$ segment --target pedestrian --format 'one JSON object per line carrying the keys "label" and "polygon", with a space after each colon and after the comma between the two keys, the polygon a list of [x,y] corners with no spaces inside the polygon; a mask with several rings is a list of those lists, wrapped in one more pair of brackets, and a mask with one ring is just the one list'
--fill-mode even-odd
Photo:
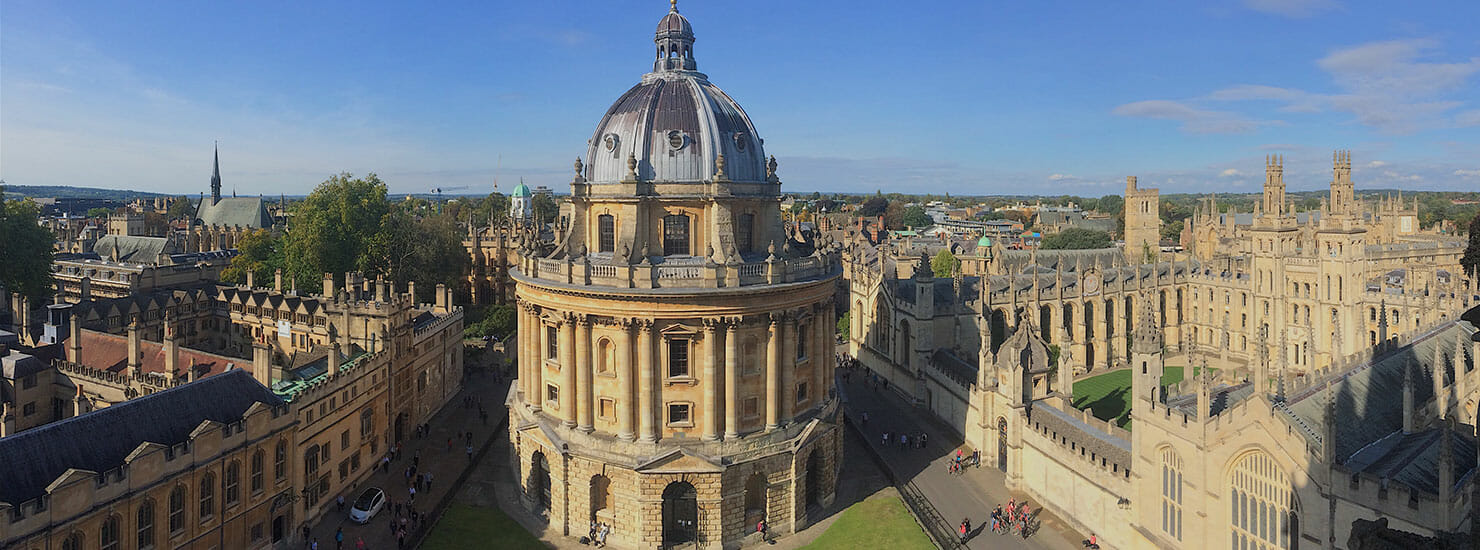
{"label": "pedestrian", "polygon": [[473,459],[473,448],[470,443],[466,448],[466,453],[470,463]]}
{"label": "pedestrian", "polygon": [[890,441],[890,435],[888,431],[884,431],[882,435],[882,446],[887,447]]}
{"label": "pedestrian", "polygon": [[425,482],[426,482],[425,490],[430,490],[432,484],[433,478],[433,473],[429,471],[426,474]]}
{"label": "pedestrian", "polygon": [[756,529],[761,535],[763,541],[769,542],[768,527],[767,522],[763,518],[758,521]]}
{"label": "pedestrian", "polygon": [[865,411],[861,413],[862,425],[866,427],[869,420],[869,412]]}
{"label": "pedestrian", "polygon": [[927,439],[927,435],[924,431],[921,434],[921,444],[922,448],[924,448],[928,446]]}
{"label": "pedestrian", "polygon": [[357,537],[355,546],[356,550],[366,550],[366,544],[363,539],[364,538]]}
{"label": "pedestrian", "polygon": [[336,506],[338,511],[342,512],[344,508],[345,503],[345,499],[343,495],[339,495],[336,499]]}
{"label": "pedestrian", "polygon": [[336,545],[336,550],[343,550],[343,546],[344,536],[343,532],[342,527],[336,529],[335,537]]}
{"label": "pedestrian", "polygon": [[447,440],[447,452],[451,451],[453,447],[453,440],[450,436]]}
{"label": "pedestrian", "polygon": [[967,541],[968,535],[970,529],[969,520],[964,518],[963,519],[959,528],[960,535],[960,539],[963,544]]}
{"label": "pedestrian", "polygon": [[900,449],[907,449],[908,447],[907,442],[908,436],[905,434],[900,434]]}
{"label": "pedestrian", "polygon": [[310,540],[311,534],[311,529],[309,525],[305,523],[302,528],[303,534],[304,539],[306,542]]}
{"label": "pedestrian", "polygon": [[319,544],[316,538],[310,543],[309,550],[319,550]]}
{"label": "pedestrian", "polygon": [[416,493],[416,487],[412,486],[408,490],[410,498],[409,499],[409,503],[414,504]]}

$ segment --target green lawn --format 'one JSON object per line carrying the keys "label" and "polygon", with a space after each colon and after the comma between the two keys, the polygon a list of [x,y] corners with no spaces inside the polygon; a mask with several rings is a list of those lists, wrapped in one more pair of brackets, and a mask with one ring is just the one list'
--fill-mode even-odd
{"label": "green lawn", "polygon": [[876,496],[857,503],[844,510],[841,515],[824,533],[802,549],[807,550],[849,550],[861,548],[887,548],[893,550],[929,550],[935,548],[932,542],[905,507],[901,499],[895,496]]}
{"label": "green lawn", "polygon": [[454,502],[447,509],[423,543],[422,547],[428,550],[482,548],[545,550],[546,546],[526,530],[495,507],[489,508],[477,507]]}
{"label": "green lawn", "polygon": [[[1074,406],[1080,409],[1089,409],[1096,418],[1103,420],[1114,419],[1119,427],[1130,429],[1130,409],[1132,372],[1129,368],[1081,380],[1075,383],[1073,388]],[[1183,380],[1183,366],[1167,366],[1160,381],[1163,386],[1177,383]],[[1196,367],[1194,373],[1200,372],[1200,367]]]}

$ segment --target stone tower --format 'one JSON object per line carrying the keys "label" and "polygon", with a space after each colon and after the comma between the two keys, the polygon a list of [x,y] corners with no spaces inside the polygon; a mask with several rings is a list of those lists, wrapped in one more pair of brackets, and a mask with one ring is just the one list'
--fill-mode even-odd
{"label": "stone tower", "polygon": [[1163,351],[1163,333],[1151,299],[1144,295],[1137,309],[1136,325],[1133,329],[1130,356],[1134,380],[1132,391],[1134,399],[1160,401],[1160,382],[1164,372]]}
{"label": "stone tower", "polygon": [[1138,189],[1136,176],[1128,176],[1124,201],[1125,245],[1124,252],[1127,260],[1133,263],[1143,263],[1153,261],[1159,252],[1160,230],[1159,203],[1159,190],[1154,188],[1146,189]]}

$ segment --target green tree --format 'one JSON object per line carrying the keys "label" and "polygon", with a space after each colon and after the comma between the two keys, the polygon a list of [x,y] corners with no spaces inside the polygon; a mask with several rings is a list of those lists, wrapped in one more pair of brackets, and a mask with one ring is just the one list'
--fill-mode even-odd
{"label": "green tree", "polygon": [[851,312],[846,312],[838,318],[836,329],[838,335],[846,339],[851,337]]}
{"label": "green tree", "polygon": [[931,259],[931,267],[935,277],[942,278],[952,277],[960,262],[950,250],[942,249]]}
{"label": "green tree", "polygon": [[1463,269],[1472,277],[1480,276],[1480,213],[1477,213],[1470,223],[1468,230],[1468,245],[1460,262]]}
{"label": "green tree", "polygon": [[462,244],[462,231],[452,215],[432,216],[415,216],[403,210],[393,210],[385,216],[381,229],[372,236],[364,253],[366,270],[384,275],[392,281],[418,281],[418,300],[430,300],[435,285],[439,283],[452,287],[462,284],[471,260]]}
{"label": "green tree", "polygon": [[1118,195],[1107,195],[1099,199],[1097,211],[1113,216],[1116,221],[1116,228],[1114,234],[1119,235],[1123,234],[1125,225],[1124,216],[1124,198]]}
{"label": "green tree", "polygon": [[890,201],[884,211],[883,215],[885,227],[895,229],[904,229],[903,217],[905,208],[902,202],[894,201]]}
{"label": "green tree", "polygon": [[558,205],[550,193],[535,193],[531,199],[531,208],[533,216],[538,223],[545,224],[553,222],[558,214],[559,210]]}
{"label": "green tree", "polygon": [[858,216],[875,217],[883,214],[889,205],[889,201],[881,196],[875,196],[869,198],[863,202],[857,210]]}
{"label": "green tree", "polygon": [[1039,249],[1090,249],[1107,248],[1111,246],[1111,240],[1109,234],[1099,231],[1082,228],[1075,228],[1071,227],[1057,233],[1051,234],[1043,238],[1039,245]]}
{"label": "green tree", "polygon": [[20,292],[36,301],[50,295],[53,288],[52,263],[55,234],[39,224],[40,207],[32,200],[5,200],[4,187],[0,185],[0,258],[4,258],[5,268],[0,270],[0,284],[10,291]]}
{"label": "green tree", "polygon": [[355,178],[351,173],[341,173],[323,182],[303,201],[297,205],[294,221],[284,239],[286,270],[297,277],[302,288],[318,292],[323,272],[339,274],[349,271],[371,271],[373,264],[369,251],[372,242],[383,229],[392,207],[387,198],[387,186],[373,173],[363,178]]}
{"label": "green tree", "polygon": [[933,221],[922,206],[916,205],[905,208],[903,213],[901,222],[904,226],[918,228],[922,228],[932,225]]}
{"label": "green tree", "polygon": [[91,218],[106,217],[113,213],[114,210],[110,208],[98,207],[89,209],[86,213],[86,217]]}
{"label": "green tree", "polygon": [[180,196],[173,199],[168,208],[166,216],[170,220],[186,218],[193,216],[194,211],[193,206],[189,198],[185,196]]}
{"label": "green tree", "polygon": [[[263,283],[272,279],[276,269],[282,268],[284,264],[284,254],[281,239],[277,238],[268,230],[258,229],[243,236],[236,244],[239,255],[233,258],[230,264],[221,274],[222,281],[237,284],[245,284],[247,273],[252,273],[255,285]],[[304,280],[303,276],[299,278],[300,282]]]}

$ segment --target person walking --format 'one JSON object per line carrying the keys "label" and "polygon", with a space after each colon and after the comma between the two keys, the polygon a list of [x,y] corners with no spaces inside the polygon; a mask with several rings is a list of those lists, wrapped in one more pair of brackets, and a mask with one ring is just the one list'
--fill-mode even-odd
{"label": "person walking", "polygon": [[364,538],[357,537],[355,546],[356,550],[366,550],[366,544],[363,539]]}
{"label": "person walking", "polygon": [[761,534],[762,540],[769,543],[768,526],[764,518],[763,518],[758,521],[756,528],[757,532]]}
{"label": "person walking", "polygon": [[426,475],[425,480],[425,490],[429,491],[431,487],[433,479],[433,473],[429,471],[424,475]]}
{"label": "person walking", "polygon": [[343,532],[342,527],[336,529],[335,537],[336,545],[336,550],[343,550],[344,533]]}
{"label": "person walking", "polygon": [[416,493],[416,487],[413,486],[408,488],[410,498],[409,502],[414,505]]}

